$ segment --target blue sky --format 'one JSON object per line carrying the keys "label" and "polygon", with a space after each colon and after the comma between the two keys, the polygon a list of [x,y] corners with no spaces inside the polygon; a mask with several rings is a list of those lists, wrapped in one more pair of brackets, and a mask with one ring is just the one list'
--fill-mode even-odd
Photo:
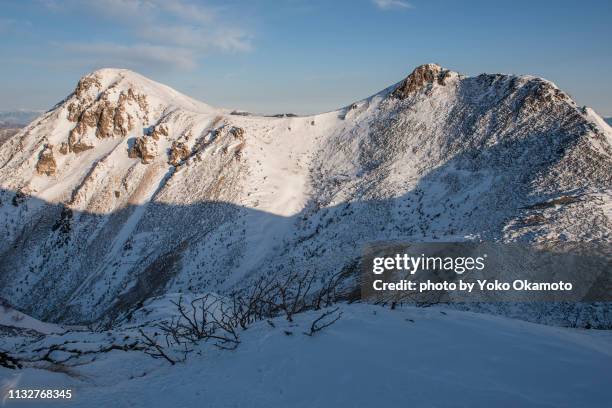
{"label": "blue sky", "polygon": [[578,103],[592,106],[603,116],[612,116],[612,1],[594,1],[362,0],[236,0],[214,1],[162,0],[43,0],[35,1],[3,0],[0,4],[0,111],[20,108],[47,109],[70,93],[79,77],[94,69],[107,66],[129,68],[212,105],[268,113],[284,112],[313,113],[334,109],[370,95],[402,79],[418,64],[433,62],[468,75],[489,72],[533,74],[550,79],[573,96]]}

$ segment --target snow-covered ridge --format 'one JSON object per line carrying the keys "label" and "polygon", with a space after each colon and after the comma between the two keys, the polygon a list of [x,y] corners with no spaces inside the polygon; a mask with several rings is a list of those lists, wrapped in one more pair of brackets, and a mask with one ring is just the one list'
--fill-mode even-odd
{"label": "snow-covered ridge", "polygon": [[[67,98],[0,147],[0,227],[5,238],[0,244],[0,295],[35,317],[77,323],[122,312],[147,299],[165,292],[230,290],[261,274],[281,273],[291,270],[315,270],[322,277],[352,268],[364,243],[380,240],[481,240],[538,242],[611,240],[612,148],[610,128],[593,112],[578,106],[551,82],[536,77],[493,74],[466,77],[432,63],[420,67],[398,84],[337,111],[302,117],[268,117],[236,114],[201,103],[129,70],[104,69],[85,76]],[[35,304],[32,299],[47,299],[44,304]],[[550,202],[566,203],[558,205],[534,205]]]}
{"label": "snow-covered ridge", "polygon": [[[154,81],[128,69],[105,68],[94,71],[80,79],[79,84],[89,81],[98,81],[100,85],[89,88],[95,96],[99,96],[102,92],[114,89],[120,91],[132,88],[152,99],[156,99],[171,108],[189,110],[202,113],[210,111],[211,107],[201,102],[182,94],[170,87]],[[76,93],[80,93],[78,85]]]}

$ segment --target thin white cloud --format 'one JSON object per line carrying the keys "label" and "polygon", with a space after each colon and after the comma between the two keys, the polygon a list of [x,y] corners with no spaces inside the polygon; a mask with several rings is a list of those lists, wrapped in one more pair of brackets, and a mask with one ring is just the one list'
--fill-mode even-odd
{"label": "thin white cloud", "polygon": [[99,17],[105,17],[115,19],[131,19],[139,16],[145,18],[153,11],[155,10],[156,6],[154,2],[143,0],[104,0],[92,1],[70,0],[39,0],[40,3],[49,10],[57,13],[68,12]]}
{"label": "thin white cloud", "polygon": [[104,24],[110,24],[128,32],[125,40],[118,43],[101,42],[89,44],[84,40],[79,42],[60,45],[60,49],[74,57],[82,56],[84,61],[95,61],[95,65],[109,65],[128,66],[134,68],[155,64],[159,67],[190,69],[197,66],[202,56],[214,52],[245,52],[253,50],[252,35],[242,28],[232,24],[236,19],[230,8],[217,9],[205,6],[200,2],[185,0],[100,0],[92,1],[66,0],[59,3],[54,0],[42,0],[49,9],[58,12],[92,15],[104,20]]}
{"label": "thin white cloud", "polygon": [[90,1],[66,0],[63,4],[67,7],[77,10],[94,11],[100,16],[115,19],[130,20],[133,22],[154,22],[162,25],[166,20],[175,19],[182,23],[209,23],[213,22],[216,15],[216,11],[197,2],[191,2],[184,0],[104,0]]}
{"label": "thin white cloud", "polygon": [[404,9],[415,8],[412,4],[402,0],[371,0],[378,8],[382,10]]}
{"label": "thin white cloud", "polygon": [[245,32],[239,29],[222,28],[210,29],[191,26],[178,25],[156,26],[152,25],[144,27],[137,33],[138,37],[149,42],[175,46],[185,47],[202,52],[206,52],[214,49],[231,52],[239,52],[252,50],[251,40],[249,35]]}
{"label": "thin white cloud", "polygon": [[78,55],[82,64],[99,67],[122,67],[140,70],[166,70],[175,68],[184,69],[193,69],[198,65],[196,55],[192,50],[185,48],[163,46],[146,44],[123,45],[114,43],[71,43],[61,46],[62,50],[70,55]]}
{"label": "thin white cloud", "polygon": [[192,4],[181,1],[173,0],[175,1],[161,1],[158,3],[161,8],[177,17],[190,21],[201,23],[212,23],[216,13],[211,9],[198,4]]}

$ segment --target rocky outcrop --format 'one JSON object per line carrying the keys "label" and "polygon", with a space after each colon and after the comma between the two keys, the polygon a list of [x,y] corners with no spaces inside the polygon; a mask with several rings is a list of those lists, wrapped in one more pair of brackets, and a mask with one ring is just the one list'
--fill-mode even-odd
{"label": "rocky outcrop", "polygon": [[229,133],[235,137],[233,138],[235,138],[241,141],[241,143],[236,146],[234,150],[234,156],[237,161],[240,161],[242,157],[242,152],[244,148],[245,144],[245,132],[243,128],[233,126],[230,130]]}
{"label": "rocky outcrop", "polygon": [[98,95],[101,86],[99,78],[95,74],[82,78],[79,82],[75,91],[73,99],[67,106],[68,113],[67,118],[76,124],[70,133],[68,144],[70,152],[78,153],[93,147],[91,141],[85,141],[89,129],[95,130],[95,137],[99,139],[110,138],[115,136],[126,137],[134,128],[136,119],[132,113],[136,111],[136,116],[144,122],[148,122],[148,103],[145,95],[137,94],[131,87],[120,92],[112,86]]}
{"label": "rocky outcrop", "polygon": [[443,68],[435,64],[425,64],[416,68],[408,77],[403,80],[397,88],[393,91],[392,95],[400,99],[404,99],[411,95],[416,93],[423,89],[428,87],[435,83],[442,85],[446,85],[446,80],[450,75],[450,71]]}
{"label": "rocky outcrop", "polygon": [[116,135],[121,136],[126,136],[133,127],[133,118],[127,111],[127,107],[130,102],[137,102],[128,96],[131,92],[125,93],[122,92],[119,96],[117,103],[115,103],[103,97],[92,105],[84,108],[79,112],[78,108],[75,108],[77,113],[69,111],[68,119],[76,119],[77,124],[75,127],[81,135],[87,128],[92,128],[96,129],[96,137],[101,138],[112,137]]}
{"label": "rocky outcrop", "polygon": [[49,176],[54,175],[57,169],[57,165],[53,155],[53,145],[45,145],[44,149],[40,152],[36,166],[36,170],[39,175],[44,175]]}
{"label": "rocky outcrop", "polygon": [[91,143],[87,143],[82,137],[84,135],[85,131],[84,125],[80,124],[76,124],[78,125],[70,131],[68,139],[68,151],[78,154],[79,153],[93,148],[94,147]]}
{"label": "rocky outcrop", "polygon": [[158,152],[158,148],[156,142],[152,137],[147,136],[143,136],[136,139],[132,147],[128,151],[128,156],[131,158],[140,158],[143,164],[147,164],[151,163],[156,156]]}
{"label": "rocky outcrop", "polygon": [[95,75],[89,75],[80,79],[74,92],[76,97],[82,99],[87,96],[87,94],[92,87],[96,87],[97,89],[101,89],[101,85],[99,77]]}
{"label": "rocky outcrop", "polygon": [[[102,105],[99,106],[97,113],[96,133],[96,137],[101,138],[105,138],[112,137],[114,132],[115,124],[114,120],[115,112],[115,107],[111,106],[110,101],[104,101]],[[121,131],[119,129],[118,133]]]}
{"label": "rocky outcrop", "polygon": [[59,152],[64,155],[66,155],[69,151],[69,147],[68,143],[64,142],[63,141],[60,145]]}
{"label": "rocky outcrop", "polygon": [[562,102],[569,100],[569,97],[562,91],[557,88],[550,82],[538,78],[531,81],[530,86],[527,92],[521,108],[524,111],[540,111],[549,109],[556,110],[563,106]]}
{"label": "rocky outcrop", "polygon": [[191,155],[191,151],[186,144],[182,142],[178,142],[174,141],[170,149],[169,154],[169,159],[168,163],[174,166],[178,166],[182,161],[187,159]]}
{"label": "rocky outcrop", "polygon": [[159,124],[154,127],[150,133],[149,133],[152,138],[156,140],[159,140],[161,136],[168,136],[169,132],[167,126],[163,124]]}
{"label": "rocky outcrop", "polygon": [[229,131],[229,133],[233,135],[236,138],[242,140],[244,140],[244,136],[245,132],[243,128],[238,127],[234,126]]}

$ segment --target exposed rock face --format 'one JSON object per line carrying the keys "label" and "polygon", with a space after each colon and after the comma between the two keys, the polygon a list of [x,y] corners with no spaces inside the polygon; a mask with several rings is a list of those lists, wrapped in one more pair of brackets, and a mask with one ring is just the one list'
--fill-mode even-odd
{"label": "exposed rock face", "polygon": [[234,156],[237,161],[240,161],[242,157],[242,152],[244,148],[245,144],[245,132],[243,128],[237,127],[235,126],[230,129],[229,133],[234,136],[234,137],[242,142],[235,147],[234,152]]}
{"label": "exposed rock face", "polygon": [[87,93],[94,87],[100,89],[101,85],[99,77],[96,75],[90,75],[84,77],[80,79],[75,90],[75,95],[79,98],[85,98]]}
{"label": "exposed rock face", "polygon": [[393,93],[394,96],[400,99],[404,99],[435,83],[441,85],[445,85],[446,78],[450,75],[450,71],[443,68],[435,64],[425,64],[418,67],[397,87]]}
{"label": "exposed rock face", "polygon": [[[148,164],[152,162],[155,157],[157,157],[159,149],[157,142],[160,141],[160,136],[168,136],[168,127],[163,124],[159,124],[146,134],[136,139],[132,147],[128,151],[128,156],[131,158],[140,158],[143,164]],[[173,143],[170,153],[171,160],[173,155],[172,151],[176,146],[175,156],[176,154],[177,164],[181,161],[181,152],[182,148],[177,146]],[[187,148],[185,145],[183,148]]]}
{"label": "exposed rock face", "polygon": [[77,126],[70,131],[68,139],[68,150],[77,154],[79,153],[93,148],[95,146],[91,143],[89,143],[82,139],[81,138],[82,134],[85,132],[83,124],[77,124]]}
{"label": "exposed rock face", "polygon": [[57,169],[57,165],[53,155],[53,146],[49,145],[45,145],[44,149],[40,152],[38,160],[36,167],[38,174],[43,175],[49,176],[54,175]]}
{"label": "exposed rock face", "polygon": [[523,109],[535,110],[558,109],[557,105],[565,100],[569,100],[569,97],[565,93],[548,82],[540,80],[534,80],[534,82],[530,89],[524,101]]}
{"label": "exposed rock face", "polygon": [[149,136],[143,136],[136,139],[133,146],[129,150],[127,155],[131,158],[140,158],[143,164],[147,164],[151,163],[158,153],[158,148],[155,139]]}
{"label": "exposed rock face", "polygon": [[244,129],[239,127],[233,126],[230,130],[230,134],[231,134],[236,138],[242,140],[244,140],[244,136],[245,132]]}
{"label": "exposed rock face", "polygon": [[158,140],[159,140],[161,136],[168,136],[168,128],[167,126],[163,124],[158,124],[160,125],[156,125],[150,133],[150,135],[153,139]]}
{"label": "exposed rock face", "polygon": [[148,103],[145,95],[136,93],[131,87],[118,93],[114,92],[113,85],[103,91],[99,76],[93,74],[80,80],[74,93],[74,100],[69,103],[67,107],[69,121],[76,123],[70,134],[68,144],[71,152],[78,153],[93,147],[93,142],[88,135],[90,128],[94,131],[95,138],[102,139],[118,136],[125,137],[133,130],[135,118],[132,112],[136,112],[136,116],[145,121],[148,119],[149,111]]}
{"label": "exposed rock face", "polygon": [[127,134],[127,129],[120,129],[115,123],[114,119],[115,117],[115,107],[112,107],[109,101],[104,101],[104,103],[99,106],[97,114],[97,123],[93,126],[96,127],[96,137],[101,138],[105,138],[112,137],[114,132],[115,127],[117,127],[117,133],[121,133],[122,130]]}
{"label": "exposed rock face", "polygon": [[191,153],[191,151],[185,143],[173,141],[172,145],[169,152],[169,159],[168,163],[174,166],[178,166],[181,162],[189,157]]}

